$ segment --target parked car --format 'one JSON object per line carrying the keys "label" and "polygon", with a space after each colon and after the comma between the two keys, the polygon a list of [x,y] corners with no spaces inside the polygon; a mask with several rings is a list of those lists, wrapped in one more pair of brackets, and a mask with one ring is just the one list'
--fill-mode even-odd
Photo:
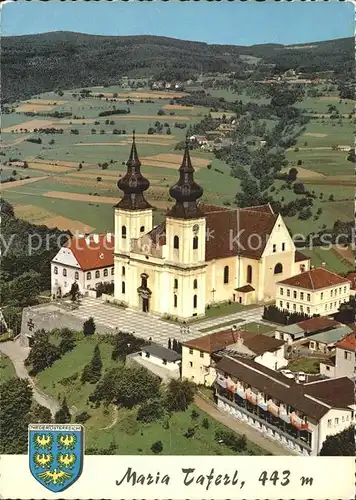
{"label": "parked car", "polygon": [[292,379],[294,378],[294,375],[292,371],[287,369],[283,369],[285,370],[281,370],[281,373],[286,377]]}
{"label": "parked car", "polygon": [[295,374],[296,382],[301,383],[305,383],[306,381],[306,376],[305,372],[300,371]]}

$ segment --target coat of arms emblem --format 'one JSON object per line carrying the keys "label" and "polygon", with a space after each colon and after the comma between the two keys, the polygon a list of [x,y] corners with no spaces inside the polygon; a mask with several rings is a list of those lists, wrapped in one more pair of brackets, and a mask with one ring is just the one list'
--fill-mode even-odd
{"label": "coat of arms emblem", "polygon": [[34,478],[47,489],[53,492],[60,492],[66,489],[70,486],[80,477],[83,465],[84,445],[84,431],[83,426],[79,425],[61,424],[31,424],[29,427],[29,464],[30,470]]}

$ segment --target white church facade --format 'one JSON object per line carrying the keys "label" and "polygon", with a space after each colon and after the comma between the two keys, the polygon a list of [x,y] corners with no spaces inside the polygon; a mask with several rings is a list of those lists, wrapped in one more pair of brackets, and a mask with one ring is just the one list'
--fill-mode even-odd
{"label": "white church facade", "polygon": [[207,305],[228,301],[236,301],[243,304],[262,303],[274,300],[276,295],[276,283],[310,268],[310,260],[296,249],[281,215],[275,214],[270,205],[239,209],[232,209],[198,203],[204,192],[194,179],[194,172],[187,142],[179,173],[179,179],[169,192],[175,203],[166,214],[163,223],[153,227],[153,207],[146,201],[144,193],[149,189],[149,181],[143,177],[134,137],[126,173],[118,182],[118,187],[125,194],[115,207],[114,281],[115,299],[134,309],[175,317],[182,320],[204,316]]}

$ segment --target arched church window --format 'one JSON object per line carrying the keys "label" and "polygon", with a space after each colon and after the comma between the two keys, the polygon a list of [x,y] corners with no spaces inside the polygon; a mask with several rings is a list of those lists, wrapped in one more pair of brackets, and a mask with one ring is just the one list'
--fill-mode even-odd
{"label": "arched church window", "polygon": [[197,296],[196,293],[193,297],[193,308],[197,308]]}
{"label": "arched church window", "polygon": [[253,266],[249,265],[247,267],[247,283],[251,283],[252,281],[252,267]]}
{"label": "arched church window", "polygon": [[87,280],[90,280],[91,278],[91,272],[87,272]]}
{"label": "arched church window", "polygon": [[177,305],[177,296],[178,295],[174,294],[174,306],[176,309]]}
{"label": "arched church window", "polygon": [[193,288],[196,289],[198,288],[198,284],[197,279],[194,279],[193,284]]}
{"label": "arched church window", "polygon": [[125,276],[125,266],[122,266],[122,276]]}
{"label": "arched church window", "polygon": [[96,271],[95,274],[95,278],[100,278],[100,271]]}
{"label": "arched church window", "polygon": [[58,272],[58,268],[56,265],[54,268],[54,274],[56,274],[57,276]]}
{"label": "arched church window", "polygon": [[229,281],[229,266],[225,266],[224,269],[224,284],[227,284]]}
{"label": "arched church window", "polygon": [[178,289],[178,279],[174,279],[174,289]]}
{"label": "arched church window", "polygon": [[173,243],[174,249],[179,249],[179,238],[176,234],[176,236],[174,236],[174,240]]}
{"label": "arched church window", "polygon": [[107,277],[108,275],[108,269],[104,269],[103,275],[105,276],[103,277]]}
{"label": "arched church window", "polygon": [[140,231],[142,234],[145,230],[145,227],[143,226],[140,227]]}
{"label": "arched church window", "polygon": [[125,283],[126,282],[122,281],[122,287],[121,285],[122,290],[122,294],[125,294]]}
{"label": "arched church window", "polygon": [[126,226],[122,226],[121,232],[122,234],[122,239],[126,239],[126,237],[127,231]]}
{"label": "arched church window", "polygon": [[198,249],[198,236],[194,236],[193,239],[193,249]]}
{"label": "arched church window", "polygon": [[274,269],[274,274],[281,274],[283,271],[283,267],[281,263],[277,263]]}

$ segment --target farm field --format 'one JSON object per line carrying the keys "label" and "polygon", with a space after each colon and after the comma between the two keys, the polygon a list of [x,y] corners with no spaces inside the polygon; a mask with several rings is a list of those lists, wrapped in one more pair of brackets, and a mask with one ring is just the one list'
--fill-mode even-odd
{"label": "farm field", "polygon": [[[25,218],[30,221],[52,224],[57,221],[62,230],[67,223],[69,229],[91,228],[95,230],[111,229],[113,224],[113,206],[122,195],[116,186],[118,178],[124,174],[131,144],[131,131],[135,129],[139,154],[142,162],[142,170],[152,183],[146,197],[157,208],[155,215],[159,221],[163,211],[169,206],[169,187],[177,181],[182,152],[174,150],[175,144],[185,138],[186,129],[174,127],[175,122],[188,125],[198,122],[209,110],[204,108],[172,105],[172,97],[179,97],[183,93],[139,91],[128,92],[116,87],[96,88],[94,92],[104,94],[104,100],[93,97],[79,100],[73,96],[77,90],[65,92],[63,97],[58,99],[56,94],[48,92],[19,104],[16,113],[6,114],[3,118],[3,164],[10,159],[28,162],[29,169],[18,168],[18,175],[29,175],[33,180],[5,184],[7,200],[17,205],[32,206]],[[240,182],[230,176],[230,168],[224,163],[214,158],[212,154],[198,151],[192,155],[197,180],[205,187],[204,202],[233,203]],[[138,99],[129,105],[130,113],[126,115],[114,115],[99,117],[99,113],[112,109],[115,104],[108,101],[116,91],[125,99]],[[53,106],[53,111],[73,113],[71,117],[60,118],[35,116],[29,117],[19,110],[20,105],[29,106],[41,113],[41,106]],[[63,129],[62,133],[44,135],[33,131],[41,127],[52,127]],[[162,134],[147,134],[149,128],[154,127],[157,120],[164,125]],[[36,144],[26,139],[41,137],[42,143]],[[129,106],[124,102],[115,106],[125,109]],[[97,165],[107,163],[107,169],[103,170]],[[156,114],[162,109],[165,115]],[[114,129],[119,129],[119,133],[113,134]],[[169,127],[171,134],[165,133]]]}
{"label": "farm field", "polygon": [[[2,131],[3,140],[1,161],[3,181],[12,175],[12,168],[5,165],[8,160],[28,161],[28,169],[16,168],[18,178],[27,176],[31,179],[2,184],[7,199],[17,206],[32,207],[27,214],[20,210],[26,220],[44,223],[73,231],[94,231],[113,230],[113,207],[122,195],[117,186],[118,179],[124,174],[131,144],[131,132],[135,129],[143,173],[151,182],[146,198],[157,209],[154,213],[156,223],[161,220],[164,212],[170,205],[169,187],[177,181],[182,152],[175,150],[175,145],[184,139],[189,126],[198,122],[211,111],[207,108],[173,104],[172,98],[182,96],[183,92],[138,90],[130,91],[116,86],[92,88],[96,96],[77,99],[81,89],[67,90],[61,97],[50,91],[14,105],[16,111],[3,116]],[[332,95],[316,98],[307,97],[296,105],[312,118],[295,146],[286,152],[288,168],[297,167],[299,181],[304,183],[306,189],[315,193],[313,217],[305,221],[290,217],[285,219],[292,232],[302,233],[320,230],[336,220],[347,221],[352,220],[354,191],[353,165],[347,158],[355,129],[354,119],[348,116],[353,113],[353,102],[341,100]],[[234,206],[235,197],[240,187],[240,180],[230,175],[230,166],[214,157],[213,153],[194,150],[192,157],[196,180],[204,187],[203,202]],[[210,95],[232,101],[255,102],[261,105],[270,101],[264,97],[258,98],[221,89],[208,89]],[[274,182],[273,198],[286,202],[296,197],[291,190],[282,189],[283,181]],[[101,112],[114,111],[114,108],[129,109],[129,114],[98,116]],[[334,105],[343,118],[336,120],[330,119],[329,105]],[[35,132],[39,127],[53,127],[59,130],[55,135]],[[161,122],[162,134],[147,133],[157,122]],[[29,106],[38,113],[33,116],[26,115],[23,106]],[[41,116],[56,113],[72,113],[72,116]],[[39,137],[43,141],[39,145],[27,140]],[[273,127],[275,123],[267,119],[267,129]],[[114,93],[118,93],[119,102],[112,101]]]}

